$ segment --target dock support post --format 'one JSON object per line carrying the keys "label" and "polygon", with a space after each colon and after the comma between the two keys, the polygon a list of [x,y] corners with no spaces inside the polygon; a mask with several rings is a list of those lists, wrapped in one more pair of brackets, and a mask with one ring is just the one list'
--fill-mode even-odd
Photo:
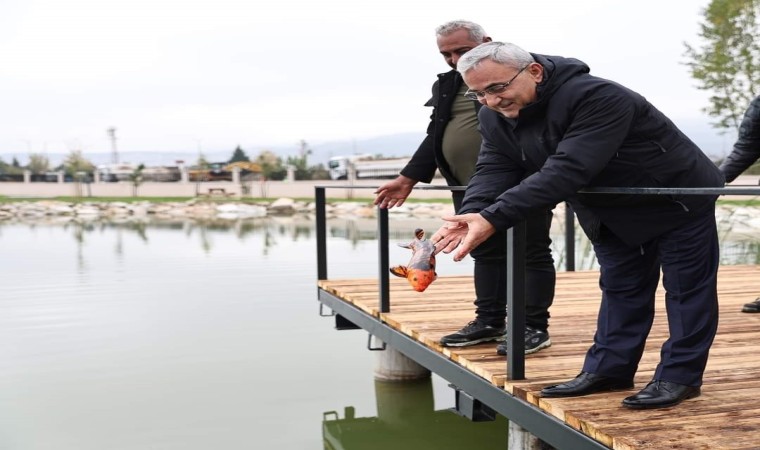
{"label": "dock support post", "polygon": [[510,450],[552,450],[553,448],[517,424],[512,421],[509,422],[508,444],[507,448]]}
{"label": "dock support post", "polygon": [[376,351],[375,379],[385,381],[405,381],[418,380],[426,378],[430,378],[431,374],[429,370],[390,346],[386,346],[385,351]]}

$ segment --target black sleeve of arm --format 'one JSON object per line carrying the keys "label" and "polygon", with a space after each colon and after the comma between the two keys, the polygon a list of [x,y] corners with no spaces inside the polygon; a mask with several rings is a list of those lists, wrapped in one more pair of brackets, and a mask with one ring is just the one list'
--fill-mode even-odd
{"label": "black sleeve of arm", "polygon": [[435,149],[436,111],[436,107],[438,92],[440,88],[437,80],[432,87],[432,95],[425,105],[433,107],[430,117],[430,121],[426,133],[427,134],[410,160],[400,173],[404,176],[420,182],[430,183],[435,175],[437,167]]}
{"label": "black sleeve of arm", "polygon": [[434,176],[437,168],[434,145],[434,137],[429,133],[422,142],[410,160],[400,173],[405,176],[414,180],[426,183],[430,183]]}
{"label": "black sleeve of arm", "polygon": [[752,101],[743,118],[740,127],[738,138],[734,145],[733,150],[720,166],[720,169],[725,176],[727,182],[733,181],[760,158],[760,95]]}

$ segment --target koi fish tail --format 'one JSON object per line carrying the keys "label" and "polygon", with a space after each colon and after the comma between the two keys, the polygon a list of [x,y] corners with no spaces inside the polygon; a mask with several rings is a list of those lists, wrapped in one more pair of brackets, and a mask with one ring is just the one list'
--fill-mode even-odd
{"label": "koi fish tail", "polygon": [[408,272],[408,270],[406,266],[394,266],[389,269],[390,273],[398,277],[405,278],[407,278]]}

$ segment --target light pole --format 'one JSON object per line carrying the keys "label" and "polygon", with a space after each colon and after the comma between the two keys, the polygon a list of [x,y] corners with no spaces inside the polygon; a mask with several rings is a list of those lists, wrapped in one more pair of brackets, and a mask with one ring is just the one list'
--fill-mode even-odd
{"label": "light pole", "polygon": [[108,135],[111,141],[111,162],[114,164],[118,164],[119,160],[117,148],[116,143],[116,129],[113,127],[107,129]]}

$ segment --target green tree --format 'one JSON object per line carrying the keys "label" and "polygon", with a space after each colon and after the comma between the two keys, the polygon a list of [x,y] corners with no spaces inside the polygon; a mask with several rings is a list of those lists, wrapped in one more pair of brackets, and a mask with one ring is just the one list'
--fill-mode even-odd
{"label": "green tree", "polygon": [[307,164],[306,160],[300,157],[296,156],[289,156],[287,160],[286,164],[294,167],[294,176],[296,180],[311,180],[311,173],[306,165]]}
{"label": "green tree", "polygon": [[312,179],[311,172],[308,167],[308,157],[312,152],[306,141],[302,140],[299,143],[299,154],[296,156],[287,157],[287,164],[294,167],[295,171],[294,175],[296,180],[308,180]]}
{"label": "green tree", "polygon": [[758,87],[760,80],[760,25],[757,20],[760,13],[760,0],[712,0],[704,12],[704,20],[700,25],[699,35],[704,43],[698,48],[684,42],[689,60],[685,64],[690,68],[691,76],[699,82],[698,89],[711,92],[709,105],[703,110],[716,120],[712,125],[720,129],[737,129],[744,113],[752,98],[759,94]]}
{"label": "green tree", "polygon": [[202,153],[198,155],[198,160],[195,161],[195,167],[197,167],[199,171],[200,170],[208,170],[211,165],[211,164],[203,153]]}
{"label": "green tree", "polygon": [[210,165],[210,164],[203,153],[199,154],[198,158],[196,162],[196,166],[200,169],[208,169]]}
{"label": "green tree", "polygon": [[195,166],[191,167],[189,171],[190,179],[197,182],[196,189],[196,195],[199,191],[199,183],[203,181],[208,181],[209,176],[208,172],[210,168],[210,164],[203,153],[199,153],[198,158],[196,161]]}
{"label": "green tree", "polygon": [[72,150],[64,160],[63,165],[65,173],[73,178],[80,178],[76,175],[79,173],[92,173],[95,169],[95,165],[85,158],[81,150]]}
{"label": "green tree", "polygon": [[330,180],[329,172],[322,162],[316,165],[309,168],[310,174],[312,180]]}
{"label": "green tree", "polygon": [[256,158],[255,162],[261,166],[263,176],[269,180],[283,180],[287,174],[287,171],[283,165],[282,159],[272,152],[264,149]]}
{"label": "green tree", "polygon": [[50,165],[49,158],[42,154],[37,153],[33,153],[29,155],[29,162],[27,168],[31,173],[36,175],[45,173],[50,170]]}
{"label": "green tree", "polygon": [[231,158],[228,162],[230,163],[239,162],[248,162],[251,160],[240,146],[236,146],[238,147],[235,149]]}
{"label": "green tree", "polygon": [[22,173],[23,172],[21,168],[20,167],[16,167],[12,164],[8,163],[4,161],[0,158],[0,173],[5,174],[14,175],[18,175]]}
{"label": "green tree", "polygon": [[132,189],[133,197],[137,196],[139,186],[144,180],[143,176],[143,172],[145,168],[145,165],[141,163],[129,174],[129,180],[132,185]]}

